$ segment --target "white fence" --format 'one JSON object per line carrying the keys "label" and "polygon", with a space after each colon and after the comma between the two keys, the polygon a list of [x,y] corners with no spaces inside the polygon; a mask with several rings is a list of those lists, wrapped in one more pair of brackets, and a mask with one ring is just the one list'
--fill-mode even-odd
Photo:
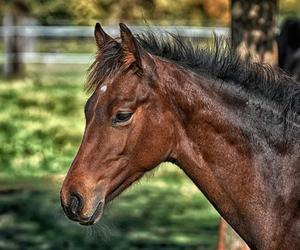
{"label": "white fence", "polygon": [[[9,37],[15,36],[23,40],[25,44],[24,48],[30,48],[29,50],[25,49],[17,54],[5,53],[6,50],[4,42],[4,53],[0,54],[0,63],[4,63],[15,59],[24,63],[44,63],[67,64],[83,64],[90,63],[93,55],[84,53],[41,53],[35,50],[35,44],[37,39],[42,38],[60,39],[73,38],[93,38],[93,27],[87,26],[34,26],[6,26],[4,27],[0,27],[0,37],[7,41]],[[193,38],[209,38],[214,33],[219,36],[228,36],[229,32],[229,28],[219,27],[206,27],[184,26],[151,26],[151,30],[158,33],[165,31],[177,34],[181,36]],[[116,26],[103,27],[107,33],[114,37],[119,36],[119,28]],[[130,26],[130,27],[134,33],[140,33],[150,28],[146,26]]]}

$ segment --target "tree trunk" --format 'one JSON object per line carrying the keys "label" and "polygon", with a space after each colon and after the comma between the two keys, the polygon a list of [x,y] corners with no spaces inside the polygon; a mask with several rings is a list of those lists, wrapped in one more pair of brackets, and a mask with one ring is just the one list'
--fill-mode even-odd
{"label": "tree trunk", "polygon": [[232,0],[231,11],[232,15],[231,32],[232,46],[235,48],[242,59],[251,59],[252,61],[268,63],[275,66],[277,64],[278,52],[276,40],[276,32],[277,28],[276,23],[276,16],[278,4],[277,0],[254,0],[250,1],[238,0]]}
{"label": "tree trunk", "polygon": [[23,39],[19,36],[15,26],[22,25],[22,22],[27,15],[28,15],[30,11],[25,1],[20,0],[16,0],[9,3],[4,13],[3,22],[4,34],[3,39],[4,37],[4,48],[5,60],[3,70],[4,75],[8,77],[18,76],[22,75],[24,70],[24,66],[22,62],[21,53],[24,47]]}
{"label": "tree trunk", "polygon": [[[278,61],[278,52],[276,40],[276,32],[277,28],[276,21],[276,17],[278,4],[278,0],[254,0],[250,1],[238,0],[232,0],[231,7],[231,15],[232,19],[231,26],[231,40],[232,46],[240,57],[245,60],[251,60],[251,61],[268,63],[272,65],[277,65]],[[220,233],[218,250],[245,250],[250,248],[247,245],[229,225],[222,218],[220,225]]]}

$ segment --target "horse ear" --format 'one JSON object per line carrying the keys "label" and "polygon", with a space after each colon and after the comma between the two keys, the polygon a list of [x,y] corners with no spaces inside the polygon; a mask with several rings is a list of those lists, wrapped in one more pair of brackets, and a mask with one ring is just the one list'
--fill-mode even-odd
{"label": "horse ear", "polygon": [[124,63],[127,67],[133,65],[137,66],[148,78],[149,80],[150,78],[152,83],[157,81],[157,75],[155,62],[152,56],[140,46],[137,40],[129,29],[125,24],[121,23],[120,24],[121,44],[123,51],[123,59]]}
{"label": "horse ear", "polygon": [[122,23],[120,23],[120,29],[121,41],[122,39],[121,45],[123,49],[123,58],[124,62],[126,65],[130,65],[134,64],[140,68],[141,70],[142,68],[142,60],[141,55],[142,49],[139,45],[136,39],[132,33],[126,25]]}
{"label": "horse ear", "polygon": [[106,33],[105,32],[101,26],[100,23],[96,23],[94,33],[95,38],[98,49],[101,50],[104,48],[105,44],[110,43],[108,42],[116,41]]}

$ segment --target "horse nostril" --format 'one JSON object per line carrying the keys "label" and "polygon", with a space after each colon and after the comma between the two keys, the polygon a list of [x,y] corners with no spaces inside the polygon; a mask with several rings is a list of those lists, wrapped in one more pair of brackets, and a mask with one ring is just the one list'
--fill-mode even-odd
{"label": "horse nostril", "polygon": [[77,215],[78,216],[81,211],[83,207],[83,200],[82,196],[77,193],[72,193],[70,197],[69,210],[70,208],[70,210],[73,215]]}

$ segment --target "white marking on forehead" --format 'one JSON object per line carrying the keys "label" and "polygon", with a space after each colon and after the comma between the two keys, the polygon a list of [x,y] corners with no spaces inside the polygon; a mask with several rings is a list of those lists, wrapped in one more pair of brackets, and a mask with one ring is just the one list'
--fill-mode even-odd
{"label": "white marking on forehead", "polygon": [[101,86],[100,90],[101,92],[105,92],[107,89],[107,85],[102,85],[104,86]]}

